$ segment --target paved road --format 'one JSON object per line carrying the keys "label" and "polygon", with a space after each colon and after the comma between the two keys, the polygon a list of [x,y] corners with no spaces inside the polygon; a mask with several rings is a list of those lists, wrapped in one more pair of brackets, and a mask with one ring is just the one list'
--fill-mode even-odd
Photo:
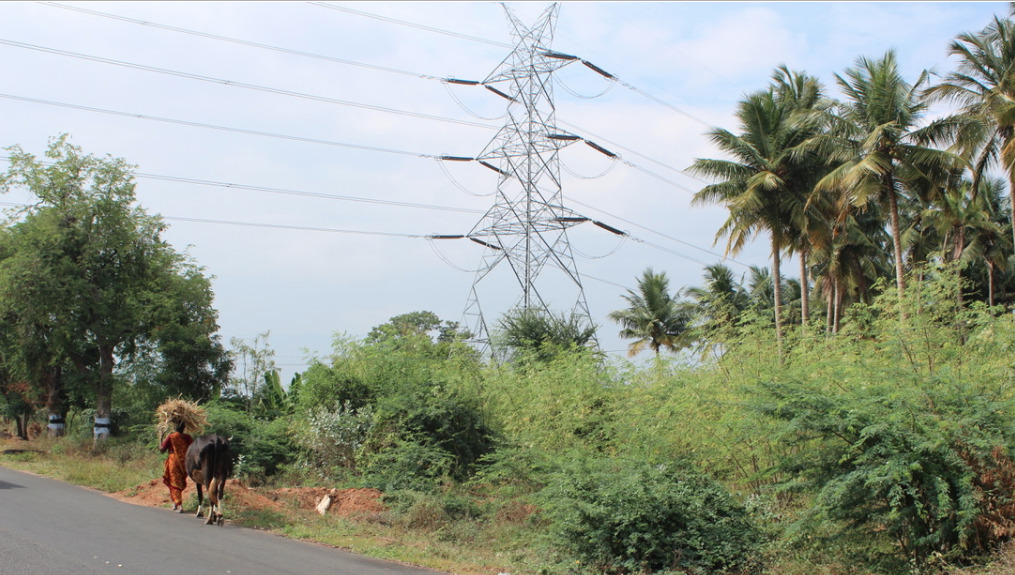
{"label": "paved road", "polygon": [[0,575],[106,575],[188,575],[192,574],[253,575],[318,575],[322,573],[342,575],[432,575],[436,572],[365,558],[330,548],[296,541],[233,525],[207,526],[190,514],[176,514],[167,509],[139,506],[121,502],[98,492],[0,467]]}

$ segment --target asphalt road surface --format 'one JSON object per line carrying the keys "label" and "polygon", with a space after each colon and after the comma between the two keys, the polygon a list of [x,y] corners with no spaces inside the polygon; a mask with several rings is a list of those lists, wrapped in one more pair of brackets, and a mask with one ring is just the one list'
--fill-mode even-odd
{"label": "asphalt road surface", "polygon": [[435,575],[433,571],[370,559],[327,547],[291,540],[227,523],[222,526],[205,525],[191,513],[177,514],[167,509],[132,505],[88,489],[0,467],[0,575],[82,575],[101,574],[138,575],[310,575],[330,574],[341,575]]}

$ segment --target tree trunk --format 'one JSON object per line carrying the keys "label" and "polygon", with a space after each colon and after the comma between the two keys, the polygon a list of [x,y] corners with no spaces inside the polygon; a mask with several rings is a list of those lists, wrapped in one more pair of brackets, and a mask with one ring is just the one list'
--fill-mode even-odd
{"label": "tree trunk", "polygon": [[110,436],[112,394],[113,388],[113,372],[114,360],[112,347],[100,346],[99,355],[99,373],[94,388],[96,399],[96,408],[94,425],[93,429],[94,441],[98,442],[106,440]]}
{"label": "tree trunk", "polygon": [[827,291],[825,299],[826,307],[826,334],[830,335],[833,334],[833,324],[834,302],[833,304],[834,296],[834,286],[831,290]]}
{"label": "tree trunk", "polygon": [[62,368],[54,368],[45,371],[42,377],[44,388],[46,392],[46,407],[48,415],[47,436],[52,437],[63,437],[66,433],[65,421],[66,411],[62,381]]}
{"label": "tree trunk", "polygon": [[995,305],[994,280],[994,266],[993,261],[987,260],[988,282],[988,304],[991,308]]}
{"label": "tree trunk", "polygon": [[781,309],[782,305],[781,288],[780,255],[780,243],[773,232],[772,248],[773,266],[773,283],[774,301],[775,323],[777,346],[779,357],[782,358],[782,332]]}
{"label": "tree trunk", "polygon": [[801,250],[800,254],[801,276],[801,314],[802,312],[801,323],[805,335],[808,323],[809,309],[809,286],[808,265],[807,248]]}
{"label": "tree trunk", "polygon": [[1010,215],[1010,220],[1012,225],[1013,241],[1015,243],[1015,167],[1009,166],[1008,172],[1009,176],[1009,185],[1010,207],[1011,208]]}
{"label": "tree trunk", "polygon": [[965,225],[959,225],[955,235],[956,239],[953,249],[953,261],[957,267],[958,284],[957,289],[957,301],[960,309],[964,302],[964,298],[962,284],[962,269],[960,260],[965,248]]}
{"label": "tree trunk", "polygon": [[890,217],[891,232],[893,244],[895,263],[897,288],[900,307],[902,305],[905,289],[905,283],[900,224],[898,209],[898,199],[894,189],[894,182],[890,176],[886,180],[886,190],[889,195]]}
{"label": "tree trunk", "polygon": [[837,335],[840,326],[841,308],[843,298],[841,286],[841,280],[837,279],[835,280],[834,299],[834,304],[833,325],[832,332]]}

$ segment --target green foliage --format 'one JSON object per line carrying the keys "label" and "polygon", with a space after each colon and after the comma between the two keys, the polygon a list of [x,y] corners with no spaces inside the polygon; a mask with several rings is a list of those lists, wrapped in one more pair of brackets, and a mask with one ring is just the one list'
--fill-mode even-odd
{"label": "green foliage", "polygon": [[951,269],[930,269],[910,284],[902,302],[895,293],[853,310],[840,336],[822,341],[787,339],[787,355],[773,362],[770,348],[748,334],[723,357],[722,366],[731,369],[731,378],[749,382],[748,404],[770,422],[767,436],[777,449],[753,453],[767,463],[767,478],[809,503],[786,537],[803,537],[825,548],[836,540],[864,558],[872,568],[892,572],[905,565],[922,572],[939,562],[963,562],[983,554],[1015,534],[1015,508],[1008,484],[1012,481],[1011,456],[1015,443],[1015,431],[1011,428],[1013,384],[1009,343],[1003,335],[1012,331],[1012,316],[993,317],[979,306],[963,308],[956,297],[957,278]]}
{"label": "green foliage", "polygon": [[348,401],[336,409],[322,407],[308,414],[297,422],[293,431],[294,440],[309,454],[310,461],[316,468],[325,469],[336,467],[356,470],[356,455],[366,439],[372,424],[374,416],[372,406],[366,405],[356,410]]}
{"label": "green foliage", "polygon": [[575,351],[558,355],[550,361],[532,364],[493,366],[487,370],[482,391],[485,409],[492,416],[491,424],[501,431],[511,444],[530,446],[549,451],[560,451],[582,446],[595,450],[610,451],[613,447],[610,434],[611,424],[624,403],[622,399],[626,389],[612,378],[610,372],[594,354]]}
{"label": "green foliage", "polygon": [[375,488],[385,492],[404,490],[423,492],[432,492],[439,488],[443,482],[449,480],[456,468],[456,461],[451,453],[438,447],[404,440],[396,440],[381,449],[367,453],[360,468],[363,474],[360,480],[362,485]]}
{"label": "green foliage", "polygon": [[629,355],[634,356],[647,347],[658,355],[661,349],[677,351],[691,345],[691,331],[692,315],[688,307],[680,305],[674,294],[669,294],[669,279],[664,272],[656,273],[649,267],[638,281],[638,290],[629,290],[623,297],[628,304],[627,308],[609,313],[609,317],[621,325],[620,337],[635,340],[629,346]]}
{"label": "green foliage", "polygon": [[377,402],[374,420],[366,446],[367,462],[363,470],[368,474],[379,473],[386,477],[393,471],[411,472],[415,465],[415,474],[428,479],[435,479],[445,476],[461,481],[468,477],[482,457],[493,449],[493,434],[476,403],[457,393],[448,391],[444,385],[430,384],[407,389],[401,394],[383,397]]}
{"label": "green foliage", "polygon": [[560,354],[575,349],[582,349],[594,344],[596,328],[589,323],[588,319],[574,313],[569,316],[562,313],[558,316],[544,310],[535,308],[517,308],[504,315],[498,322],[498,333],[493,337],[502,355],[519,360],[534,359],[538,361],[547,361]]}
{"label": "green foliage", "polygon": [[301,413],[310,414],[319,409],[333,410],[347,405],[352,409],[360,409],[374,401],[374,390],[356,376],[343,369],[330,367],[319,361],[315,361],[301,377],[301,382],[296,403],[296,410]]}
{"label": "green foliage", "polygon": [[[187,257],[174,251],[162,237],[165,222],[136,205],[133,168],[121,159],[86,155],[65,136],[51,139],[44,162],[14,146],[9,148],[10,166],[0,177],[0,193],[19,187],[37,197],[37,203],[23,210],[3,234],[0,264],[0,314],[17,336],[13,357],[32,385],[44,388],[50,412],[65,413],[64,396],[73,392],[65,384],[78,382],[90,389],[99,417],[109,417],[114,387],[114,366],[145,356],[160,367],[151,372],[161,385],[200,394],[218,374],[222,352],[215,339],[217,313],[211,306],[210,283]],[[70,371],[77,371],[75,381],[62,377]]]}
{"label": "green foliage", "polygon": [[555,542],[581,561],[607,572],[646,573],[670,570],[692,573],[744,573],[753,571],[761,540],[746,511],[717,483],[696,472],[674,463],[658,464],[639,459],[576,459],[555,475],[541,497],[547,515],[552,521],[551,532]]}
{"label": "green foliage", "polygon": [[249,478],[256,481],[264,481],[295,459],[296,448],[289,436],[289,422],[284,418],[269,420],[257,419],[245,410],[245,404],[238,404],[225,401],[216,401],[206,405],[210,427],[204,432],[209,434],[214,433],[230,439],[230,444],[236,463],[234,470],[236,476]]}

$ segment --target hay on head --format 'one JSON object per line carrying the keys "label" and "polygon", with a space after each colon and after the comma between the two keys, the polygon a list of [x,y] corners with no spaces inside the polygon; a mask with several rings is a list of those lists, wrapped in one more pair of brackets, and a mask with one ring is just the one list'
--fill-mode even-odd
{"label": "hay on head", "polygon": [[200,434],[208,424],[205,409],[199,406],[194,402],[181,399],[169,399],[157,408],[156,413],[158,420],[157,428],[159,437],[163,437],[170,432],[175,430],[181,422],[184,426],[185,433]]}

